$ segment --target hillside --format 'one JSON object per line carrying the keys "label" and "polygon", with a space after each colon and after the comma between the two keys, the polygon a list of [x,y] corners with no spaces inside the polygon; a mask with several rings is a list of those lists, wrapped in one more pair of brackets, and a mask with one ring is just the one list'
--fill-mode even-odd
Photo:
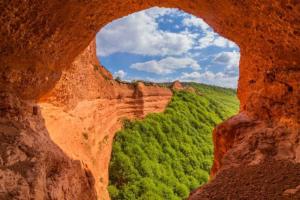
{"label": "hillside", "polygon": [[110,180],[109,191],[112,199],[143,199],[152,200],[182,199],[187,198],[190,192],[208,180],[210,170],[213,160],[213,154],[212,131],[215,125],[237,113],[239,105],[235,90],[193,83],[186,83],[185,85],[194,87],[196,92],[179,91],[175,91],[172,100],[166,109],[164,113],[156,114],[150,114],[143,120],[131,121],[125,120],[124,129],[117,133],[113,146],[112,157],[110,165]]}

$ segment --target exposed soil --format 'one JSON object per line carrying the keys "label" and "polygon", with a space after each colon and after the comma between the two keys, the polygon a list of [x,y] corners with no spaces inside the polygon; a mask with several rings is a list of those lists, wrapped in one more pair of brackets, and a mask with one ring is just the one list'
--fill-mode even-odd
{"label": "exposed soil", "polygon": [[242,166],[224,170],[224,171],[216,176],[216,179],[212,180],[209,184],[205,185],[199,190],[193,192],[188,200],[276,200],[291,199],[296,200],[300,199],[300,190],[296,191],[295,189],[300,185],[300,163],[294,163],[287,161],[266,160],[258,165],[249,166]]}

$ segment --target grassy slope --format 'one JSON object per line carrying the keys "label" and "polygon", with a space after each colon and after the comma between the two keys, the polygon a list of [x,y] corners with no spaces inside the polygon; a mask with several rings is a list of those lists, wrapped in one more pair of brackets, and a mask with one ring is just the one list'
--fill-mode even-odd
{"label": "grassy slope", "polygon": [[127,200],[154,200],[183,199],[187,197],[190,191],[194,189],[208,180],[209,171],[212,164],[213,156],[212,131],[214,126],[237,112],[239,104],[234,90],[193,83],[188,83],[203,95],[201,96],[196,94],[183,91],[175,92],[171,102],[164,113],[158,114],[150,114],[143,120],[131,122],[126,121],[124,129],[117,133],[113,147],[112,159],[110,165],[110,182],[109,191],[112,199]]}

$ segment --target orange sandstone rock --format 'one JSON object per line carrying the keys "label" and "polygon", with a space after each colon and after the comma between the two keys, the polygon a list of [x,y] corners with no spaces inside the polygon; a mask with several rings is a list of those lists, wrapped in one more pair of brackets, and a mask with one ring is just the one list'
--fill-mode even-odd
{"label": "orange sandstone rock", "polygon": [[71,67],[63,72],[61,78],[56,85],[51,91],[41,98],[38,104],[41,109],[41,113],[44,119],[51,140],[59,146],[69,157],[75,160],[80,160],[91,172],[92,177],[95,179],[94,183],[94,187],[98,195],[105,199],[110,199],[107,191],[108,179],[108,171],[113,139],[116,131],[120,129],[124,118],[142,118],[149,113],[156,112],[162,112],[171,99],[172,93],[169,89],[156,86],[145,86],[142,82],[135,85],[118,83],[112,79],[110,73],[103,68],[99,67],[97,60],[92,59],[96,49],[93,41],[83,54],[76,58]]}
{"label": "orange sandstone rock", "polygon": [[171,87],[173,90],[182,90],[183,88],[182,84],[177,80],[175,81],[174,81]]}
{"label": "orange sandstone rock", "polygon": [[[149,111],[161,111],[170,95],[170,91],[163,91],[156,87],[142,87],[134,88],[125,84],[119,84],[111,80],[111,76],[95,62],[95,54],[89,50],[85,50],[94,38],[97,31],[111,21],[137,11],[155,6],[178,8],[202,18],[219,33],[238,44],[241,50],[240,71],[238,94],[241,104],[240,113],[217,127],[214,132],[215,158],[212,175],[217,177],[200,190],[191,195],[191,199],[211,199],[226,194],[226,198],[235,199],[229,193],[221,193],[229,186],[236,189],[243,188],[244,194],[241,198],[248,199],[251,188],[245,185],[254,184],[256,180],[272,180],[273,184],[263,181],[256,181],[257,184],[267,199],[281,199],[284,191],[297,187],[299,181],[294,179],[300,159],[300,122],[300,95],[300,44],[300,3],[296,0],[285,1],[265,0],[240,1],[234,0],[213,1],[209,0],[143,0],[128,1],[124,0],[104,1],[22,1],[13,0],[0,2],[0,78],[0,137],[1,147],[0,172],[1,178],[0,199],[88,199],[107,198],[105,191],[106,179],[101,177],[109,162],[108,150],[98,150],[108,141],[108,148],[113,136],[109,134],[107,141],[105,131],[114,132],[119,124],[114,122],[121,116],[142,117]],[[259,171],[266,166],[272,171],[271,164],[264,164],[266,160],[278,161],[289,174],[277,169],[277,175],[272,178],[268,172],[251,174],[252,166]],[[91,158],[101,154],[101,164]],[[277,184],[283,175],[287,188],[281,184]],[[276,187],[280,192],[274,197],[271,188]],[[163,103],[153,103],[158,95]],[[240,182],[228,183],[229,177]],[[297,198],[297,194],[289,193],[290,198]],[[253,182],[244,182],[248,178]]]}

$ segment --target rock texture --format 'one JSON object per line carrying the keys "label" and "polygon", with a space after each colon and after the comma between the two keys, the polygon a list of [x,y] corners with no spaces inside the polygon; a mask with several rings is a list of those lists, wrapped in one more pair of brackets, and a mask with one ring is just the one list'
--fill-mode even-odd
{"label": "rock texture", "polygon": [[172,89],[175,90],[180,90],[184,89],[184,88],[180,82],[180,81],[177,80],[173,82],[171,86]]}
{"label": "rock texture", "polygon": [[[112,83],[108,74],[99,65],[97,70],[105,81],[99,82],[88,81],[83,74],[94,71],[84,67],[82,72],[76,67],[76,63],[84,62],[81,56],[87,56],[85,50],[101,27],[115,19],[152,6],[175,7],[195,15],[201,17],[219,33],[238,44],[241,50],[240,71],[238,94],[241,104],[240,113],[217,127],[214,132],[215,158],[212,176],[217,175],[209,184],[191,195],[190,199],[217,199],[229,184],[235,188],[232,192],[240,192],[236,186],[240,186],[248,196],[231,196],[227,193],[222,193],[233,199],[248,199],[253,190],[249,185],[256,183],[265,193],[267,199],[281,199],[288,194],[290,198],[298,199],[300,182],[295,171],[300,163],[300,135],[299,131],[300,91],[299,79],[300,75],[300,4],[298,0],[256,0],[248,1],[226,0],[221,1],[203,0],[152,0],[146,1],[138,0],[128,1],[124,0],[102,1],[61,1],[57,0],[47,1],[23,1],[11,0],[0,2],[0,67],[0,75],[1,157],[0,161],[1,179],[0,194],[3,199],[53,198],[62,199],[95,199],[98,191],[98,198],[107,197],[100,193],[101,189],[95,187],[101,186],[92,166],[86,160],[90,158],[84,153],[76,156],[67,142],[59,145],[55,141],[62,130],[54,131],[50,128],[55,119],[51,117],[50,112],[59,113],[57,121],[65,124],[65,117],[76,123],[83,123],[83,127],[89,128],[92,123],[87,120],[92,114],[91,105],[102,106],[107,98],[116,103],[118,95],[126,101],[150,94],[144,86],[139,85],[134,89],[127,85]],[[256,169],[262,169],[266,166],[273,170],[272,166],[265,162],[280,163],[289,174],[279,170],[277,175],[264,171],[258,174]],[[66,140],[71,135],[79,138],[80,131],[74,124],[74,128],[65,127],[63,132]],[[108,108],[131,103],[112,104],[103,107],[109,115],[122,115],[126,110],[114,112]],[[134,116],[143,116],[142,108],[146,103],[136,104],[138,109]],[[80,142],[93,143],[93,131],[89,131],[87,141]],[[278,184],[283,176],[289,188]],[[277,189],[275,196],[271,193],[275,184]],[[229,178],[240,182],[228,183]],[[79,150],[85,148],[84,144],[78,145]],[[81,156],[87,163],[79,161]],[[92,154],[97,155],[95,147]],[[250,178],[252,182],[242,181]],[[154,87],[151,91],[158,90]]]}
{"label": "rock texture", "polygon": [[[116,131],[121,128],[123,119],[142,118],[149,113],[163,111],[172,97],[172,93],[170,89],[153,86],[146,86],[141,82],[134,84],[120,83],[112,79],[111,75],[106,69],[99,65],[96,55],[95,41],[92,41],[88,47],[75,60],[70,67],[62,71],[59,79],[54,87],[34,102],[30,100],[24,101],[10,95],[2,97],[2,104],[0,127],[1,144],[0,199],[97,199],[110,199],[106,188],[108,184],[108,171],[113,139]],[[14,102],[16,98],[20,102]]]}
{"label": "rock texture", "polygon": [[45,121],[45,125],[53,142],[57,144],[70,158],[81,161],[90,170],[95,181],[95,188],[99,196],[105,199],[110,199],[106,189],[108,182],[108,170],[111,153],[113,139],[116,131],[121,128],[123,119],[142,118],[149,113],[164,111],[173,94],[169,89],[156,86],[145,86],[143,83],[139,82],[134,85],[130,84],[119,83],[113,80],[111,74],[108,72],[97,62],[95,41],[92,41],[88,48],[75,60],[70,68],[62,73],[61,78],[53,89],[39,100],[38,104],[41,110],[42,115]]}
{"label": "rock texture", "polygon": [[255,199],[260,200],[264,199],[285,200],[292,200],[300,199],[299,185],[300,177],[300,164],[295,164],[289,161],[265,160],[258,165],[246,165],[243,167],[228,168],[217,175],[216,179],[210,183],[195,191],[191,195],[190,200],[209,200],[232,199],[236,200],[243,199],[248,199],[246,200]]}

